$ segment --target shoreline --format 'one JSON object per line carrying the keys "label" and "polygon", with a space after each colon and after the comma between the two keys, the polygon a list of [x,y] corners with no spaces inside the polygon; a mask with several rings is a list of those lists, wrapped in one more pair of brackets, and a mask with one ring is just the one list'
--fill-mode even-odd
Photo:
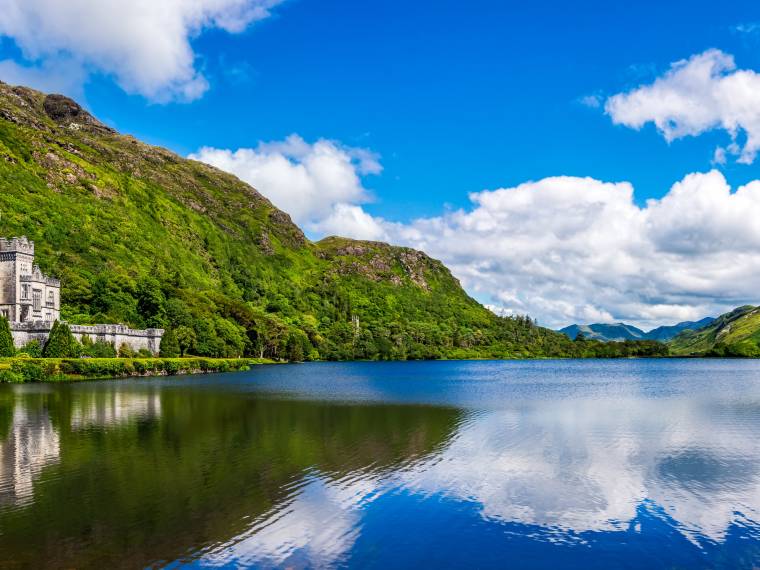
{"label": "shoreline", "polygon": [[[111,380],[208,374],[245,371],[254,366],[288,363],[265,358],[216,358],[194,357],[171,358],[28,358],[9,357],[0,359],[0,384],[73,382],[97,380]],[[555,360],[559,361],[620,360],[677,360],[681,359],[730,360],[758,360],[752,358],[730,357],[714,357],[694,355],[669,355],[665,356],[655,356],[584,358],[561,357],[436,359],[430,360],[381,360],[314,361],[327,363],[342,362],[479,362],[507,362]]]}
{"label": "shoreline", "polygon": [[254,358],[225,358],[221,359],[197,357],[172,358],[28,358],[9,357],[0,360],[0,383],[73,382],[91,380],[113,380],[125,378],[132,378],[219,373],[244,371],[255,365],[276,364],[274,360]]}

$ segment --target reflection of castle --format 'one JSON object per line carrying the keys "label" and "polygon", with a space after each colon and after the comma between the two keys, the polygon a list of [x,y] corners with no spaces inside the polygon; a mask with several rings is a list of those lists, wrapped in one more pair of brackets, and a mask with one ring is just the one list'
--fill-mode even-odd
{"label": "reflection of castle", "polygon": [[[54,321],[60,320],[60,296],[61,284],[59,280],[44,275],[38,266],[34,264],[35,249],[34,242],[24,237],[0,238],[0,314],[10,321],[14,343],[18,349],[34,339],[44,344],[48,337]],[[122,325],[95,325],[91,326],[71,325],[72,332],[79,341],[86,335],[94,342],[100,341],[112,344],[118,349],[122,344],[126,344],[136,351],[146,349],[155,354],[159,351],[160,342],[164,331],[160,329],[134,330]]]}
{"label": "reflection of castle", "polygon": [[14,409],[11,430],[5,441],[0,444],[0,480],[3,484],[0,488],[0,504],[8,502],[18,504],[30,501],[33,497],[33,482],[45,466],[57,462],[60,456],[60,445],[59,436],[52,424],[46,411],[42,409],[31,411],[19,402]]}
{"label": "reflection of castle", "polygon": [[71,428],[78,429],[90,426],[96,426],[103,427],[127,422],[136,419],[158,418],[161,413],[161,399],[159,393],[145,394],[138,394],[116,391],[98,395],[97,399],[86,401],[81,399],[73,404],[71,418]]}

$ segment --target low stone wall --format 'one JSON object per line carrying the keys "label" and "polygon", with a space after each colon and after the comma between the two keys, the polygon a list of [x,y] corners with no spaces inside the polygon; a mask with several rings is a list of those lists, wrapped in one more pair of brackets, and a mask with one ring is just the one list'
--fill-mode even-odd
{"label": "low stone wall", "polygon": [[[164,333],[164,329],[156,329],[136,330],[123,325],[101,324],[97,325],[69,325],[73,336],[81,342],[83,336],[87,336],[94,342],[100,341],[113,344],[117,351],[122,344],[128,344],[135,352],[145,348],[154,354],[159,352],[161,339]],[[43,344],[47,341],[53,322],[37,321],[35,322],[11,323],[10,326],[16,348],[20,348],[32,340],[36,340]]]}
{"label": "low stone wall", "polygon": [[20,348],[32,341],[36,340],[44,345],[49,335],[53,323],[39,322],[10,323],[11,332],[13,337],[15,347]]}

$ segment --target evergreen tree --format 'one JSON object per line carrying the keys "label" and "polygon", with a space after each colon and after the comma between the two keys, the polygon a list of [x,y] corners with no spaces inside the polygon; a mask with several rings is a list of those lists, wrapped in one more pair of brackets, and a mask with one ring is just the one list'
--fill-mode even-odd
{"label": "evergreen tree", "polygon": [[0,357],[12,357],[15,353],[15,348],[9,324],[8,319],[4,317],[0,317]]}
{"label": "evergreen tree", "polygon": [[180,348],[179,343],[173,329],[170,328],[165,331],[160,344],[160,357],[175,358],[180,356]]}
{"label": "evergreen tree", "polygon": [[55,321],[52,328],[47,342],[43,350],[43,356],[46,358],[69,358],[77,356],[77,342],[70,330],[68,324]]}

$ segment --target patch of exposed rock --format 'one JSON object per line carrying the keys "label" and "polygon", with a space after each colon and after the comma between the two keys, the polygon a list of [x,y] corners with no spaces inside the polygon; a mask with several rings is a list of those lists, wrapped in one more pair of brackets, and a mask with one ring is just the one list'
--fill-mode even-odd
{"label": "patch of exposed rock", "polygon": [[293,223],[291,217],[286,213],[278,209],[273,209],[269,214],[269,219],[272,224],[277,236],[281,242],[291,247],[300,247],[305,245],[307,241],[305,236],[300,228]]}
{"label": "patch of exposed rock", "polygon": [[268,230],[263,230],[258,237],[257,242],[258,247],[261,252],[265,255],[269,256],[274,255],[275,251],[272,245]]}
{"label": "patch of exposed rock", "polygon": [[45,168],[46,178],[48,187],[59,193],[64,185],[84,185],[90,188],[90,183],[97,178],[95,175],[87,171],[77,164],[58,154],[51,149],[44,151],[35,151],[34,154],[36,161]]}
{"label": "patch of exposed rock", "polygon": [[330,259],[336,263],[336,271],[343,275],[359,275],[375,282],[386,281],[397,286],[404,284],[404,278],[426,291],[431,290],[426,274],[439,269],[440,263],[430,258],[422,252],[410,248],[394,247],[381,242],[360,242],[345,240],[338,238],[327,238],[320,243],[324,248],[317,254],[324,259]]}
{"label": "patch of exposed rock", "polygon": [[45,97],[43,104],[43,108],[46,114],[57,123],[64,125],[73,130],[77,130],[83,127],[88,127],[94,130],[115,133],[116,131],[100,122],[73,100],[63,95],[57,94],[50,94]]}

